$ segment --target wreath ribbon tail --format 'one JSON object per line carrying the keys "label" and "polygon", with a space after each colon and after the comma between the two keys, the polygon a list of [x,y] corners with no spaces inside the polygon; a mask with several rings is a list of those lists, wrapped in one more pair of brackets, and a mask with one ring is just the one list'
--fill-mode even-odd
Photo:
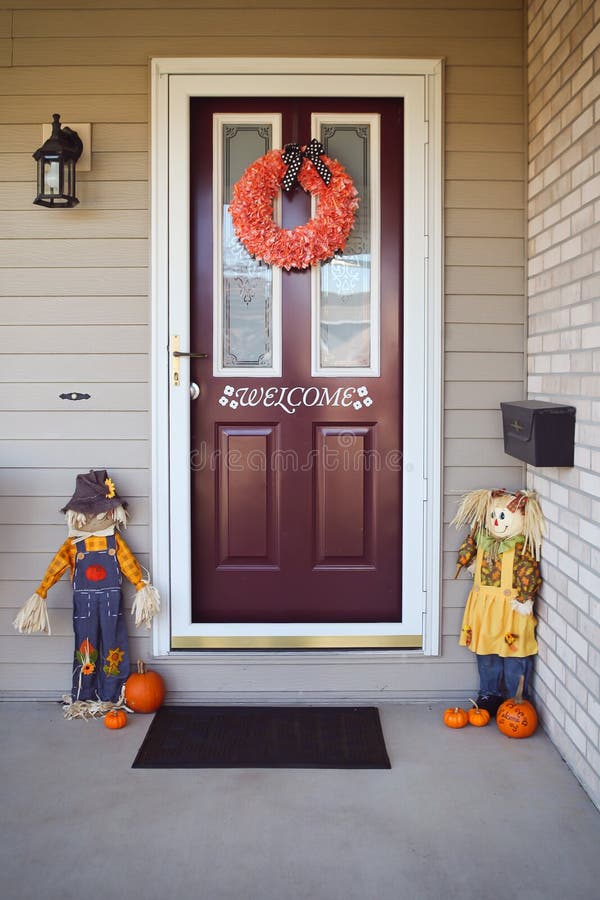
{"label": "wreath ribbon tail", "polygon": [[330,170],[320,157],[324,155],[324,146],[314,137],[305,148],[303,155],[312,162],[316,170],[326,185],[330,185],[332,174]]}
{"label": "wreath ribbon tail", "polygon": [[282,180],[282,188],[287,192],[293,189],[297,182],[298,175],[302,164],[303,158],[302,150],[298,144],[287,144],[282,155],[282,160],[287,166],[287,170]]}

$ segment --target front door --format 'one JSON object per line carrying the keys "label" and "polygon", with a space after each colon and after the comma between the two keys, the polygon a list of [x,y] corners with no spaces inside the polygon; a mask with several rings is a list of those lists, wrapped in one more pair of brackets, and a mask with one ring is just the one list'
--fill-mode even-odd
{"label": "front door", "polygon": [[[191,404],[192,621],[196,623],[365,623],[402,621],[401,560],[402,482],[402,312],[403,106],[401,98],[361,101],[339,99],[253,100],[192,98],[190,110],[191,279],[190,318],[191,351],[207,355],[191,359],[190,377],[200,393]],[[326,156],[339,159],[353,179],[361,201],[354,228],[343,254],[314,270],[275,271],[252,258],[234,236],[228,209],[232,187],[248,165],[274,147],[307,143],[314,136],[323,143]],[[279,213],[283,228],[291,229],[311,218],[310,197],[300,188],[282,194]]]}

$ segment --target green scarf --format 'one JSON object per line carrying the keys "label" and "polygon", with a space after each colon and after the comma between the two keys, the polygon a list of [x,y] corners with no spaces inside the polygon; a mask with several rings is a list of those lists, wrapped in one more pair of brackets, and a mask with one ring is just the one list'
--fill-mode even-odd
{"label": "green scarf", "polygon": [[518,534],[504,540],[499,540],[491,536],[481,529],[476,536],[476,543],[478,547],[482,547],[484,554],[489,560],[493,561],[506,551],[512,549],[519,542],[524,543],[525,539],[522,534]]}

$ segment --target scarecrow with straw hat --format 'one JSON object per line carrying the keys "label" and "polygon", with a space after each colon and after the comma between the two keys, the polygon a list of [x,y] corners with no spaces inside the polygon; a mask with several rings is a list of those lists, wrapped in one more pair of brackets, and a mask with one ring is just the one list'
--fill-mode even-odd
{"label": "scarecrow with straw hat", "polygon": [[69,530],[67,538],[53,558],[37,590],[25,604],[15,619],[15,628],[22,633],[42,632],[51,633],[46,603],[47,592],[69,568],[73,587],[73,625],[75,636],[75,648],[71,696],[66,713],[68,717],[98,715],[123,702],[124,686],[130,669],[126,623],[122,609],[121,586],[123,574],[135,587],[137,591],[132,610],[136,626],[145,625],[149,628],[153,617],[159,608],[159,592],[144,578],[143,569],[119,533],[119,527],[126,527],[127,503],[119,497],[113,482],[104,469],[77,475],[75,492],[61,512],[65,513]]}
{"label": "scarecrow with straw hat", "polygon": [[463,497],[452,523],[458,528],[467,524],[471,528],[458,553],[455,578],[465,566],[474,575],[474,583],[467,600],[459,642],[477,655],[480,686],[477,704],[494,715],[504,698],[515,696],[520,676],[524,677],[526,693],[537,649],[535,634],[536,620],[533,613],[534,600],[542,583],[539,562],[544,526],[543,516],[535,492],[531,491],[512,492],[500,489],[472,491]]}

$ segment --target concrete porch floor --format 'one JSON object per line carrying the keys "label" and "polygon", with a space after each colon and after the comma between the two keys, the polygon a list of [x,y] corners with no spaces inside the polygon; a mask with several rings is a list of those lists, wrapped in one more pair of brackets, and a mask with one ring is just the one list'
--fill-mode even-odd
{"label": "concrete porch floor", "polygon": [[1,852],[1,890],[4,900],[80,900],[87,898],[241,900],[494,900],[517,894],[530,900],[591,900],[600,896],[600,815],[542,731],[522,742],[505,739],[494,726],[453,731],[441,724],[442,704],[392,704],[379,707],[392,771],[306,770],[238,770],[142,771],[129,768],[152,717],[130,716],[127,728],[110,732],[99,722],[65,721],[58,703],[0,703],[3,834]]}

